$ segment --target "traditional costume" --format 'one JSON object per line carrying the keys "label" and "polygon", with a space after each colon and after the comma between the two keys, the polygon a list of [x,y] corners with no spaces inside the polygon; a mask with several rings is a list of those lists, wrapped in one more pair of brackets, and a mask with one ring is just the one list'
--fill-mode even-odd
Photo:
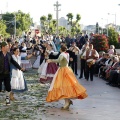
{"label": "traditional costume", "polygon": [[[18,69],[12,64],[11,65],[11,86],[12,92],[23,92],[27,90],[27,87],[25,79],[24,80],[23,72]],[[16,57],[15,55],[12,55],[13,58],[20,66],[21,62],[21,57],[19,56]]]}
{"label": "traditional costume", "polygon": [[41,59],[40,51],[37,51],[37,57],[34,63],[33,62],[33,67],[34,69],[38,69],[40,65],[40,57]]}
{"label": "traditional costume", "polygon": [[51,83],[52,79],[53,79],[54,75],[56,72],[58,68],[57,64],[55,63],[48,63],[45,61],[49,58],[53,59],[54,56],[51,54],[55,52],[53,51],[45,51],[48,52],[49,56],[48,54],[48,58],[47,56],[40,66],[38,70],[38,72],[40,75],[40,82],[44,84],[45,83]]}
{"label": "traditional costume", "polygon": [[27,59],[27,50],[30,50],[32,48],[28,48],[24,46],[25,47],[22,46],[18,49],[20,49],[21,63],[21,67],[22,67],[26,69],[33,67],[32,66],[31,61]]}
{"label": "traditional costume", "polygon": [[86,90],[82,85],[80,85],[75,76],[72,70],[68,67],[69,59],[69,54],[64,52],[62,52],[59,57],[60,58],[52,60],[50,61],[57,63],[55,62],[59,63],[60,67],[59,68],[55,74],[49,90],[48,93],[46,100],[47,102],[51,102],[60,100],[61,99],[70,98],[83,99],[87,97]]}
{"label": "traditional costume", "polygon": [[[77,57],[80,52],[79,48],[76,46],[72,46],[69,48],[70,58],[72,58],[72,60],[70,60],[69,67],[70,65],[72,69],[75,74],[78,75],[77,70]],[[75,44],[75,42],[71,43],[74,44]]]}
{"label": "traditional costume", "polygon": [[90,75],[90,80],[93,81],[94,67],[95,62],[99,57],[99,56],[98,52],[94,49],[88,49],[86,52],[86,56],[85,54],[86,58],[86,70],[85,68],[86,74],[86,79],[88,82],[89,78],[89,73]]}
{"label": "traditional costume", "polygon": [[[12,55],[8,52],[5,54],[4,55],[4,51],[0,51],[0,92],[2,88],[2,82],[4,82],[4,84],[6,92],[6,105],[10,105],[10,102],[9,97],[11,89],[10,80],[11,80],[10,75],[10,63],[11,63],[17,68],[20,70],[21,70],[21,68],[19,64],[13,59]],[[9,45],[5,42],[2,42],[1,44],[1,48]]]}

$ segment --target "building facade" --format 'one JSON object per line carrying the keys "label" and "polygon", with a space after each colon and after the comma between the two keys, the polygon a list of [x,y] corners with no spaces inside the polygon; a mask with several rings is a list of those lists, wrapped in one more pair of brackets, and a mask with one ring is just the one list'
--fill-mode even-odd
{"label": "building facade", "polygon": [[67,24],[69,23],[68,22],[64,17],[60,17],[62,18],[59,18],[58,23],[59,26],[63,26],[64,27],[68,30],[70,30],[71,26]]}

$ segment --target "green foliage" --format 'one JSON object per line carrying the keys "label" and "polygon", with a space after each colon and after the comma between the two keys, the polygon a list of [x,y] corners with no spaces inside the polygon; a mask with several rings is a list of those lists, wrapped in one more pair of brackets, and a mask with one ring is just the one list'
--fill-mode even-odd
{"label": "green foliage", "polygon": [[59,31],[59,35],[66,35],[67,31],[65,27],[61,26],[60,25],[58,29]]}
{"label": "green foliage", "polygon": [[51,21],[52,19],[52,14],[48,14],[48,20]]}
{"label": "green foliage", "polygon": [[110,28],[108,31],[109,40],[109,44],[112,45],[116,46],[115,47],[115,48],[119,48],[118,39],[118,34],[119,33],[115,32],[114,28]]}
{"label": "green foliage", "polygon": [[47,32],[48,25],[47,21],[47,17],[45,16],[41,16],[40,19],[42,30],[40,30],[44,33]]}
{"label": "green foliage", "polygon": [[46,16],[41,16],[40,19],[41,23],[43,23],[47,20]]}
{"label": "green foliage", "polygon": [[76,29],[77,36],[81,31],[80,28]]}
{"label": "green foliage", "polygon": [[79,22],[81,18],[80,14],[78,14],[76,15],[76,19],[77,20],[73,21],[73,17],[74,17],[72,13],[69,13],[66,15],[68,19],[68,25],[71,25],[71,30],[70,31],[72,36],[74,36],[76,33],[77,35],[81,32],[79,23],[77,22]]}
{"label": "green foliage", "polygon": [[6,21],[0,20],[0,35],[2,35],[6,37],[11,36],[7,33],[6,32],[6,27],[7,29],[5,22]]}
{"label": "green foliage", "polygon": [[72,13],[68,13],[66,16],[68,17],[68,21],[69,23],[68,24],[72,26],[72,22],[73,18],[74,17]]}
{"label": "green foliage", "polygon": [[76,17],[76,22],[80,21],[81,17],[80,14],[77,14]]}
{"label": "green foliage", "polygon": [[72,20],[73,18],[73,14],[72,13],[68,13],[66,16],[68,17],[68,21]]}
{"label": "green foliage", "polygon": [[52,31],[52,27],[50,25],[52,18],[52,14],[48,14],[48,18],[49,26],[48,32],[51,33]]}
{"label": "green foliage", "polygon": [[25,31],[29,29],[31,24],[33,23],[33,22],[32,18],[31,18],[29,13],[26,14],[19,10],[19,11],[15,13],[16,15],[16,19],[18,23],[18,28],[22,30],[23,31]]}
{"label": "green foliage", "polygon": [[[80,31],[80,26],[78,22],[79,22],[81,18],[80,14],[78,14],[76,15],[76,19],[77,20],[73,21],[73,17],[74,17],[72,13],[68,13],[66,16],[68,17],[68,24],[71,25],[71,30],[70,31],[65,28],[66,27],[60,26],[59,26],[58,30],[59,28],[59,34],[62,35],[67,35],[69,33],[73,35],[75,34],[79,34],[81,30]],[[57,21],[52,18],[52,14],[49,13],[47,16],[47,17],[43,15],[43,16],[40,17],[41,27],[42,28],[41,31],[43,34],[47,32],[52,34],[56,34],[56,29]]]}
{"label": "green foliage", "polygon": [[93,36],[93,40],[92,43],[94,47],[98,52],[103,51],[107,52],[109,48],[108,38],[104,35],[96,34]]}
{"label": "green foliage", "polygon": [[[26,13],[28,14],[21,12],[23,11],[18,10],[20,11],[12,13],[7,13],[3,15],[2,19],[5,21],[6,21],[7,30],[6,28],[7,33],[12,34],[14,34],[15,20],[15,16],[16,18],[16,31],[25,31],[29,29],[30,27],[30,26],[33,22],[32,18],[31,18],[29,13]],[[19,32],[17,32],[17,35],[19,35]]]}

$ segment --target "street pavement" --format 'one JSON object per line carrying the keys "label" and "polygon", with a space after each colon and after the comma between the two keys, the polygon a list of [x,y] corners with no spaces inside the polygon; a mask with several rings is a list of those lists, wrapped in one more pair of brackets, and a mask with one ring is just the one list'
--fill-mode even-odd
{"label": "street pavement", "polygon": [[[70,110],[69,111],[65,111],[61,110],[60,111],[61,103],[63,104],[63,101],[59,101],[59,104],[53,108],[48,109],[47,111],[46,120],[120,120],[120,112],[119,114],[120,108],[120,90],[119,88],[111,87],[107,85],[106,86],[106,81],[103,80],[97,77],[94,77],[94,81],[87,81],[84,79],[79,80],[79,81],[87,90],[88,96],[86,99],[82,100],[73,100],[73,106],[70,106]],[[52,115],[50,114],[54,114],[54,116]]]}
{"label": "street pavement", "polygon": [[[50,103],[46,103],[45,99],[47,94],[47,90],[49,89],[49,85],[42,85],[38,83],[38,76],[36,75],[37,71],[38,70],[30,70],[23,74],[25,74],[25,79],[27,80],[28,90],[27,92],[23,93],[15,93],[15,97],[19,100],[15,102],[11,102],[11,106],[5,106],[4,103],[4,93],[0,93],[0,120],[120,120],[120,112],[119,114],[120,108],[120,89],[116,87],[113,87],[106,85],[106,81],[103,80],[95,76],[93,81],[87,81],[83,78],[84,79],[78,79],[80,83],[81,84],[87,89],[88,97],[85,99],[81,100],[77,100],[75,99],[71,101],[73,101],[73,105],[71,105],[69,111],[60,109],[64,104],[64,100],[60,100],[57,102]],[[77,76],[75,77],[80,77],[78,76]]]}

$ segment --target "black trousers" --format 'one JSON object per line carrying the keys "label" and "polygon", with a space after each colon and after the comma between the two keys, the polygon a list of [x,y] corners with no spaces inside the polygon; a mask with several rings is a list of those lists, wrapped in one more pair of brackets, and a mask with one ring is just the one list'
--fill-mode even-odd
{"label": "black trousers", "polygon": [[120,84],[120,73],[118,73],[117,83]]}
{"label": "black trousers", "polygon": [[8,93],[9,92],[11,91],[11,86],[10,82],[11,80],[10,75],[0,75],[0,92],[2,89],[2,81],[4,83],[5,89]]}
{"label": "black trousers", "polygon": [[83,76],[83,72],[84,74],[85,79],[86,77],[86,73],[85,69],[86,61],[85,59],[81,59],[81,67],[80,74],[80,78],[84,77]]}
{"label": "black trousers", "polygon": [[110,72],[109,83],[112,84],[117,84],[118,81],[117,81],[119,73],[118,75],[117,71],[113,70]]}
{"label": "black trousers", "polygon": [[72,69],[75,74],[77,74],[77,56],[76,56],[72,59],[74,60],[69,62],[69,67],[70,65]]}
{"label": "black trousers", "polygon": [[91,82],[93,80],[94,68],[94,63],[90,68],[87,64],[86,62],[86,79],[89,80],[89,75],[90,77]]}
{"label": "black trousers", "polygon": [[99,70],[102,65],[100,64],[95,64],[94,68],[95,70],[94,69],[94,74],[98,74],[99,72]]}
{"label": "black trousers", "polygon": [[40,65],[41,65],[44,59],[42,56],[40,59]]}

